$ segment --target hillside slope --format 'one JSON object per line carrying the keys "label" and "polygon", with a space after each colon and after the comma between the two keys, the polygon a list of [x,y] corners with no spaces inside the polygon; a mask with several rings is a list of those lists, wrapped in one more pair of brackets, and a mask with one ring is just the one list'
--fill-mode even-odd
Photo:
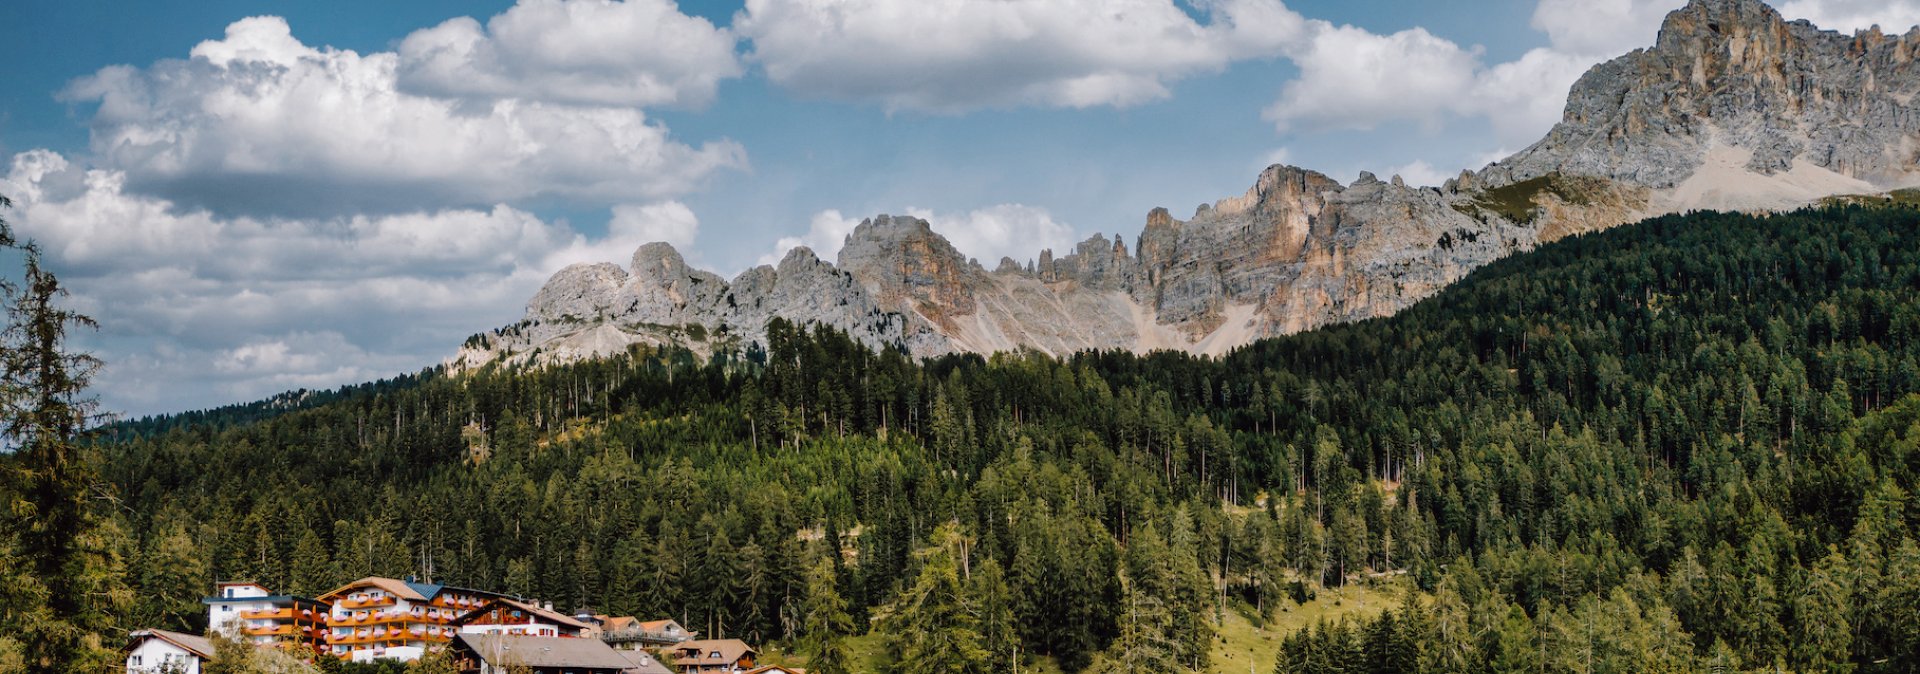
{"label": "hillside slope", "polygon": [[[419,575],[617,614],[673,616],[706,633],[790,643],[807,598],[831,590],[850,602],[856,632],[895,633],[903,595],[957,567],[1003,583],[966,584],[968,596],[1005,608],[993,663],[1042,654],[1071,672],[1116,658],[1155,657],[1207,668],[1218,610],[1253,616],[1285,610],[1300,596],[1378,575],[1406,575],[1430,597],[1365,630],[1315,629],[1314,642],[1286,641],[1282,660],[1319,647],[1397,662],[1448,652],[1457,671],[1488,671],[1530,652],[1570,671],[1591,657],[1596,671],[1701,671],[1714,658],[1735,668],[1822,671],[1841,661],[1884,672],[1920,667],[1920,513],[1911,497],[1920,476],[1920,210],[1851,206],[1760,218],[1716,213],[1676,215],[1568,238],[1487,265],[1403,313],[1256,342],[1216,360],[1178,352],[954,355],[918,362],[829,331],[770,321],[767,352],[700,360],[673,348],[550,367],[497,367],[352,393],[314,407],[217,428],[167,423],[95,446],[87,459],[102,471],[96,506],[120,570],[101,578],[127,585],[126,623],[192,629],[212,580],[241,577],[311,593],[363,575]],[[1161,621],[1166,638],[1146,645],[1132,620]],[[1168,607],[1144,618],[1121,607]],[[824,564],[832,582],[807,582]]]}

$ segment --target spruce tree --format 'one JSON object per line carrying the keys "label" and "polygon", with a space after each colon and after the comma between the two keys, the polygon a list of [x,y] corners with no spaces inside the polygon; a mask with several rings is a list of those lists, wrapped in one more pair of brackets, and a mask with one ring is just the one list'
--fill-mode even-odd
{"label": "spruce tree", "polygon": [[962,535],[957,523],[942,524],[933,534],[933,545],[916,552],[922,567],[915,581],[897,601],[888,622],[890,635],[899,658],[898,669],[906,674],[981,674],[986,671],[988,653],[982,644],[978,619],[959,574],[959,551]]}
{"label": "spruce tree", "polygon": [[800,649],[807,657],[808,671],[820,674],[847,674],[853,667],[851,651],[845,639],[854,632],[855,626],[847,611],[847,603],[839,593],[832,564],[823,559],[808,568],[806,575],[805,596],[802,602],[799,642]]}
{"label": "spruce tree", "polygon": [[[66,292],[55,275],[44,267],[36,244],[16,241],[4,220],[0,220],[0,245],[22,253],[22,280],[0,282],[8,322],[0,337],[0,434],[16,454],[18,494],[6,510],[9,530],[18,531],[19,558],[44,588],[44,612],[26,609],[33,617],[20,626],[25,647],[23,661],[29,672],[52,672],[103,666],[116,658],[115,645],[102,640],[131,599],[110,546],[124,542],[107,540],[96,534],[100,523],[87,504],[96,488],[103,489],[81,447],[82,435],[94,424],[96,403],[84,393],[100,362],[90,355],[68,350],[69,329],[95,327],[91,318],[60,306]],[[0,207],[11,205],[0,196]]]}

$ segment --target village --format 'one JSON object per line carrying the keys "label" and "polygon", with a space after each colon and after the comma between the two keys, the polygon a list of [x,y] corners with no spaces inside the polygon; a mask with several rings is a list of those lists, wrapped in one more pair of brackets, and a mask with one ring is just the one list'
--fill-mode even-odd
{"label": "village", "polygon": [[758,650],[737,638],[702,639],[673,619],[640,620],[634,617],[559,612],[552,605],[499,593],[403,579],[366,576],[316,597],[276,594],[258,582],[220,582],[202,602],[207,606],[207,635],[195,635],[159,629],[132,631],[126,649],[126,674],[199,674],[218,657],[214,637],[223,637],[260,648],[281,650],[304,660],[327,658],[363,663],[384,660],[411,662],[444,648],[461,672],[496,674],[805,674],[805,670],[757,663]]}

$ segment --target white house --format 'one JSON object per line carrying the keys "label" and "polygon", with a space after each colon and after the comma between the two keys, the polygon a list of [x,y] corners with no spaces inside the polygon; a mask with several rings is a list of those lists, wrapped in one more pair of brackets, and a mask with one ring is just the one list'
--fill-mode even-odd
{"label": "white house", "polygon": [[242,614],[273,609],[270,590],[256,583],[223,582],[215,584],[216,595],[202,600],[208,605],[209,633],[235,634],[248,625]]}
{"label": "white house", "polygon": [[203,662],[210,661],[214,658],[214,648],[210,641],[203,637],[156,629],[133,631],[127,653],[126,670],[129,674],[157,674],[163,672],[171,674],[200,674]]}

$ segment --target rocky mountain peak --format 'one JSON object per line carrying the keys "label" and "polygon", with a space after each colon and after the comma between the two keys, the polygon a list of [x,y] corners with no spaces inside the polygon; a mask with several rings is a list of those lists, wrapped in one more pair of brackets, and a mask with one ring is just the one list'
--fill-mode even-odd
{"label": "rocky mountain peak", "polygon": [[797,246],[776,266],[755,266],[729,281],[693,268],[667,244],[642,245],[626,270],[614,264],[576,265],[557,273],[529,303],[527,320],[471,340],[456,362],[475,363],[501,358],[568,358],[616,352],[633,343],[680,343],[704,352],[761,338],[770,317],[834,326],[874,346],[898,347],[920,356],[1030,348],[1056,354],[1085,349],[1177,349],[1216,354],[1258,338],[1392,313],[1430,295],[1487,262],[1572,233],[1601,229],[1661,213],[1700,208],[1755,210],[1792,207],[1835,194],[1866,194],[1920,183],[1920,29],[1895,37],[1871,30],[1845,35],[1790,21],[1759,0],[1695,0],[1668,15],[1654,44],[1593,67],[1571,87],[1562,120],[1540,142],[1476,172],[1465,171],[1436,190],[1364,173],[1349,186],[1309,169],[1278,164],[1265,168],[1243,193],[1199,206],[1185,222],[1163,207],[1150,210],[1133,246],[1123,236],[1092,235],[1061,255],[1042,249],[1030,269],[1004,257],[992,273],[966,257],[922,218],[880,215],[863,221],[847,236],[834,263]]}
{"label": "rocky mountain peak", "polygon": [[1913,65],[1920,32],[1892,38],[1870,30],[1851,36],[1824,30],[1804,21],[1786,22],[1776,10],[1757,0],[1696,0],[1666,16],[1655,45],[1593,67],[1574,84],[1561,123],[1536,144],[1480,173],[1482,181],[1495,187],[1557,173],[1605,178],[1631,185],[1676,192],[1668,207],[1774,208],[1841,191],[1862,191],[1914,183],[1914,143],[1920,120],[1913,98],[1920,93],[1920,70]]}

